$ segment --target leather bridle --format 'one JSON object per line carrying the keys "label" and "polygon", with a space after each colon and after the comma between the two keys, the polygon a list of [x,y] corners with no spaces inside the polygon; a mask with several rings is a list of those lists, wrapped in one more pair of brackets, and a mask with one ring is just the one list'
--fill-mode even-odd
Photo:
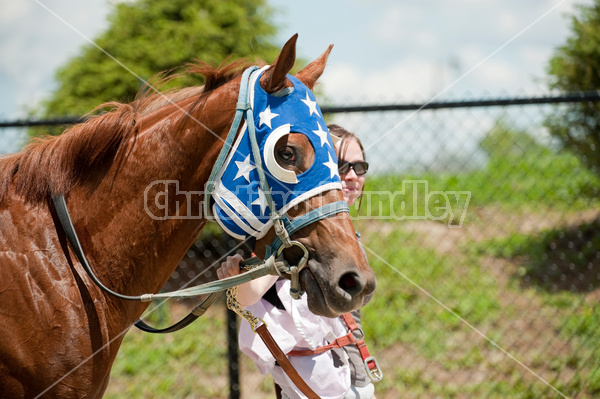
{"label": "leather bridle", "polygon": [[[97,286],[110,295],[124,300],[146,302],[156,299],[175,298],[189,298],[211,293],[208,298],[194,309],[185,319],[166,329],[154,329],[140,320],[135,325],[147,332],[163,333],[175,331],[188,325],[206,310],[216,299],[219,293],[229,288],[266,275],[289,276],[291,283],[290,293],[296,300],[303,294],[299,285],[299,274],[306,265],[309,258],[308,250],[302,243],[289,239],[293,233],[310,224],[342,212],[350,212],[346,201],[338,201],[326,204],[291,220],[284,214],[279,214],[274,204],[269,185],[266,178],[261,156],[256,139],[253,111],[248,90],[251,75],[260,71],[255,65],[244,71],[241,82],[235,117],[223,146],[206,185],[204,200],[204,217],[210,216],[210,197],[214,191],[216,182],[216,175],[223,165],[243,118],[247,123],[254,159],[259,160],[256,164],[261,186],[271,210],[270,218],[277,236],[266,249],[265,262],[242,274],[196,286],[166,293],[144,294],[136,296],[126,295],[113,291],[99,280],[88,262],[72,222],[64,196],[60,194],[52,198],[59,222],[72,248],[85,271]],[[303,255],[297,265],[290,265],[283,259],[282,250],[294,246],[300,247]]]}

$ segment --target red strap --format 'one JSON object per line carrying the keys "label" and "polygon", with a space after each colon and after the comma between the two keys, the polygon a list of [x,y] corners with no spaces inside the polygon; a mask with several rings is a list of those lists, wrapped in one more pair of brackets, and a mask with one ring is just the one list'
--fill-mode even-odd
{"label": "red strap", "polygon": [[353,343],[358,342],[355,338],[351,331],[350,333],[342,337],[338,338],[331,343],[327,345],[319,347],[314,350],[309,349],[305,350],[294,350],[290,351],[287,355],[292,356],[307,356],[319,354],[323,353],[331,349],[336,348],[341,348],[344,346],[349,345]]}
{"label": "red strap", "polygon": [[364,362],[368,359],[367,365],[370,370],[377,369],[377,365],[373,357],[371,357],[364,339],[364,333],[360,339],[355,339],[353,332],[360,329],[350,313],[342,314],[342,317],[346,323],[350,331],[347,335],[338,338],[331,343],[327,345],[319,347],[314,350],[306,349],[308,350],[294,350],[288,353],[288,356],[309,356],[323,353],[334,348],[340,348],[347,345],[356,344]]}
{"label": "red strap", "polygon": [[[362,339],[356,340],[356,344],[362,357],[363,361],[369,360],[367,364],[370,370],[377,368],[377,365],[371,356],[369,352],[365,341],[364,340],[364,334],[361,329]],[[350,329],[351,333],[356,330],[360,330],[354,319],[350,313],[348,313],[341,315]]]}
{"label": "red strap", "polygon": [[343,314],[342,317],[351,331],[353,331],[359,329],[358,326],[355,321],[350,312],[345,314]]}

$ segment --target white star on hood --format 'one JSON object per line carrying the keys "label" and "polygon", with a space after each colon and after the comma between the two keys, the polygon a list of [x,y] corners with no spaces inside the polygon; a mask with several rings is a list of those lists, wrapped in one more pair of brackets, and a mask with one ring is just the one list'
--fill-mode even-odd
{"label": "white star on hood", "polygon": [[317,134],[320,137],[321,143],[322,148],[324,144],[329,144],[328,139],[327,141],[328,132],[323,130],[322,129],[319,123],[320,122],[317,122],[318,128],[318,130],[313,130],[313,133]]}
{"label": "white star on hood", "polygon": [[326,166],[330,169],[330,178],[332,178],[337,175],[338,176],[339,176],[338,171],[338,166],[337,162],[333,161],[329,152],[328,155],[329,161],[322,164]]}
{"label": "white star on hood", "polygon": [[262,214],[264,214],[267,206],[268,205],[266,197],[264,193],[261,189],[258,189],[258,197],[254,202],[253,200],[252,205],[260,205],[261,213]]}
{"label": "white star on hood", "polygon": [[249,175],[250,172],[254,169],[256,169],[256,166],[250,164],[250,153],[243,162],[239,161],[235,161],[236,165],[238,168],[237,174],[233,180],[235,180],[242,176],[246,179],[248,183],[250,182]]}
{"label": "white star on hood", "polygon": [[316,101],[311,100],[307,91],[306,95],[306,99],[300,100],[307,106],[308,106],[310,112],[310,116],[312,116],[313,113],[319,114],[317,110],[317,105]]}
{"label": "white star on hood", "polygon": [[278,114],[272,113],[270,109],[270,104],[265,110],[265,111],[259,113],[259,117],[260,119],[259,123],[259,127],[265,124],[270,128],[272,128],[271,124],[271,120],[277,116],[280,114]]}

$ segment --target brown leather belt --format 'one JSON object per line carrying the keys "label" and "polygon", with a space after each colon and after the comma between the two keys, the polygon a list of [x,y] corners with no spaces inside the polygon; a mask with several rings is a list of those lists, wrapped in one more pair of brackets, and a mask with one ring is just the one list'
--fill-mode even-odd
{"label": "brown leather belt", "polygon": [[295,369],[274,339],[268,330],[265,324],[263,324],[256,328],[256,331],[269,350],[275,358],[278,364],[286,373],[299,390],[310,399],[321,399],[308,385],[302,378]]}

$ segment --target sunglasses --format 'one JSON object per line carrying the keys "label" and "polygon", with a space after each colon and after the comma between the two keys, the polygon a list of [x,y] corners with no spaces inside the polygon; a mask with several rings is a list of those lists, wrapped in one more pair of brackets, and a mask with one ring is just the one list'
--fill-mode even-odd
{"label": "sunglasses", "polygon": [[355,174],[359,176],[366,174],[368,170],[369,164],[365,161],[354,162],[350,162],[343,160],[338,160],[338,169],[340,174],[345,174],[349,172],[350,168],[354,169]]}

